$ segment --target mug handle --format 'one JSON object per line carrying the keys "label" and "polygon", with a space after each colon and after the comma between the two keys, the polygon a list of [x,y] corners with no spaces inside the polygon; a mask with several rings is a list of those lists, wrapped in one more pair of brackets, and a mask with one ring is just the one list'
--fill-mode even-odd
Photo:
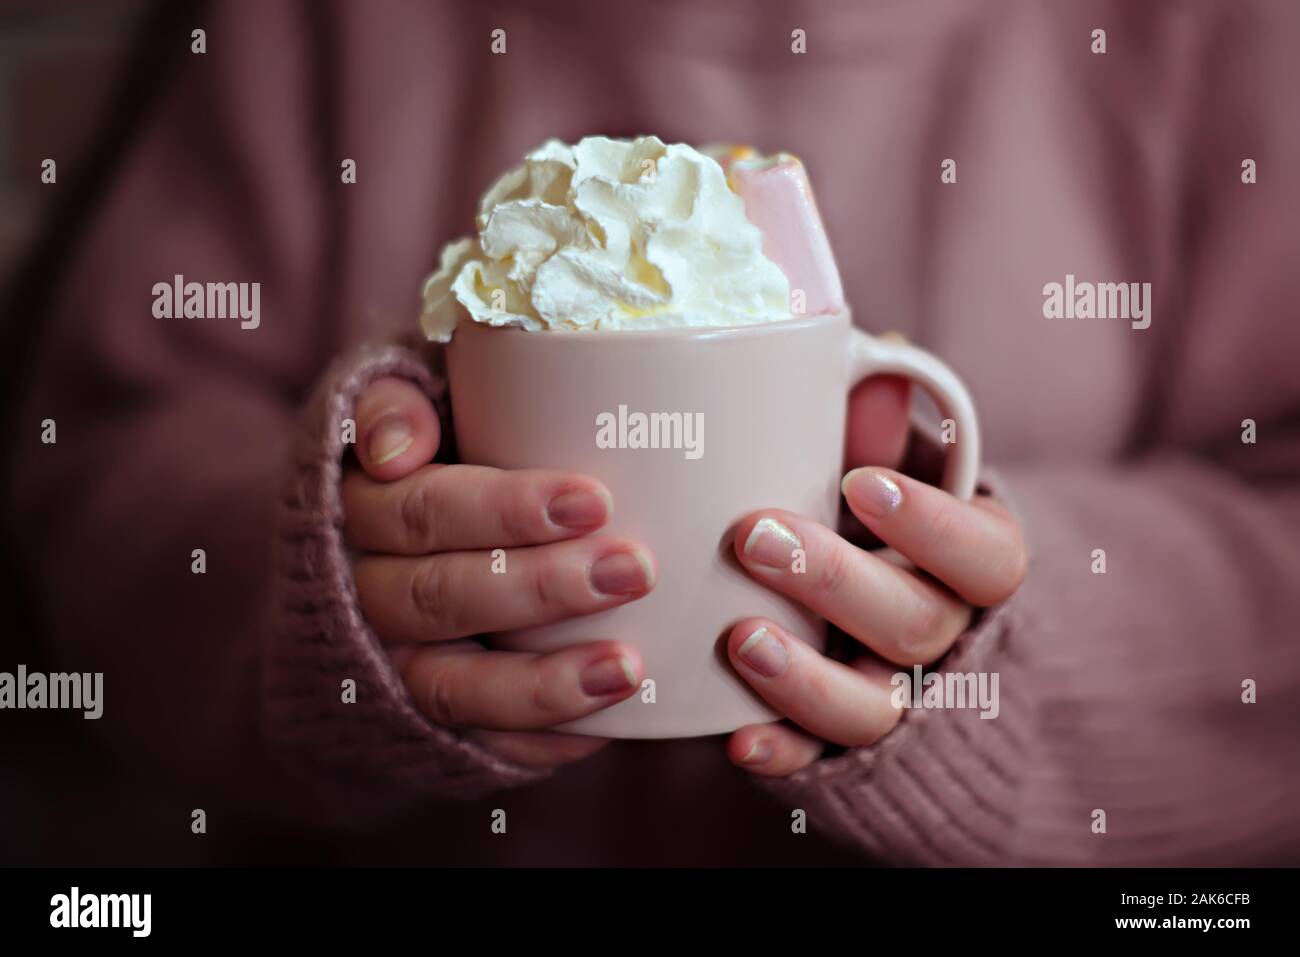
{"label": "mug handle", "polygon": [[900,375],[918,383],[936,403],[942,416],[955,422],[955,440],[946,456],[942,488],[957,498],[968,499],[973,495],[980,461],[980,434],[973,401],[959,377],[941,360],[919,348],[904,342],[873,337],[854,327],[851,337],[851,378],[854,385],[866,378],[880,374]]}

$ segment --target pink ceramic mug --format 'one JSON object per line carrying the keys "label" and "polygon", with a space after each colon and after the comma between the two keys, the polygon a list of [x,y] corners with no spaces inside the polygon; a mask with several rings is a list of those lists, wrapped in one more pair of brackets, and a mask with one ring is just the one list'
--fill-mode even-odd
{"label": "pink ceramic mug", "polygon": [[751,580],[735,561],[730,540],[739,519],[758,508],[781,507],[834,527],[838,516],[847,395],[857,381],[887,372],[912,378],[929,392],[943,416],[956,422],[956,440],[949,448],[943,485],[959,497],[970,497],[979,461],[978,425],[969,395],[955,374],[936,358],[911,345],[873,338],[852,326],[848,312],[745,327],[636,331],[534,332],[464,323],[456,332],[447,354],[457,445],[462,462],[506,468],[541,467],[582,472],[604,481],[614,497],[614,514],[605,531],[640,541],[657,557],[658,579],[652,594],[624,606],[580,619],[493,636],[494,647],[547,651],[588,640],[619,638],[639,648],[651,686],[614,706],[561,727],[570,732],[625,738],[684,737],[720,733],[778,717],[733,672],[718,641],[741,617],[767,616],[820,649],[825,643],[825,623],[801,607]]}

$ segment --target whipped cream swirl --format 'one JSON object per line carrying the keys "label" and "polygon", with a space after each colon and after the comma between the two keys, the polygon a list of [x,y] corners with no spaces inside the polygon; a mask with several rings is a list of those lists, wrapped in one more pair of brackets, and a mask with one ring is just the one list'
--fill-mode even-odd
{"label": "whipped cream swirl", "polygon": [[495,326],[516,326],[531,330],[595,330],[748,325],[790,318],[789,283],[779,267],[763,255],[761,231],[746,218],[743,200],[730,189],[720,164],[686,144],[670,144],[650,135],[629,141],[589,136],[572,147],[553,139],[527,155],[523,164],[502,176],[481,199],[477,236],[451,242],[443,251],[439,269],[424,282],[421,326],[429,339],[445,343],[464,319]]}

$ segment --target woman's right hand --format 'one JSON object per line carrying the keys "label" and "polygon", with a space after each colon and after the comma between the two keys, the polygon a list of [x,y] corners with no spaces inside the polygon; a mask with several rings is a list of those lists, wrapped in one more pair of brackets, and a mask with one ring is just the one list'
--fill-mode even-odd
{"label": "woman's right hand", "polygon": [[608,741],[550,731],[553,726],[597,711],[633,695],[642,680],[642,662],[634,648],[611,638],[544,654],[487,650],[474,636],[553,622],[618,606],[649,593],[656,574],[652,555],[635,541],[591,534],[606,524],[613,501],[601,482],[579,474],[533,469],[510,471],[478,466],[430,464],[441,438],[437,414],[423,392],[407,380],[386,377],[371,384],[356,404],[358,465],[344,477],[345,537],[355,552],[353,571],[362,613],[385,646],[417,706],[433,723],[458,729],[505,758],[530,767],[549,767],[586,757]]}

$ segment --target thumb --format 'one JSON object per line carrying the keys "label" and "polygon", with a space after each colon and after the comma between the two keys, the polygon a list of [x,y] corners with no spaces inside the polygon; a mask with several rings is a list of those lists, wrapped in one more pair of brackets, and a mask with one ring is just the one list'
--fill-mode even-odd
{"label": "thumb", "polygon": [[440,427],[437,415],[428,396],[412,382],[394,377],[383,377],[371,383],[358,398],[355,407],[357,430],[356,454],[369,477],[382,481],[391,481],[406,476],[432,460],[440,441]]}
{"label": "thumb", "polygon": [[902,462],[910,429],[909,413],[911,385],[908,379],[890,375],[882,375],[867,379],[857,385],[849,397],[846,434],[845,459],[847,469],[873,465],[895,468]]}

